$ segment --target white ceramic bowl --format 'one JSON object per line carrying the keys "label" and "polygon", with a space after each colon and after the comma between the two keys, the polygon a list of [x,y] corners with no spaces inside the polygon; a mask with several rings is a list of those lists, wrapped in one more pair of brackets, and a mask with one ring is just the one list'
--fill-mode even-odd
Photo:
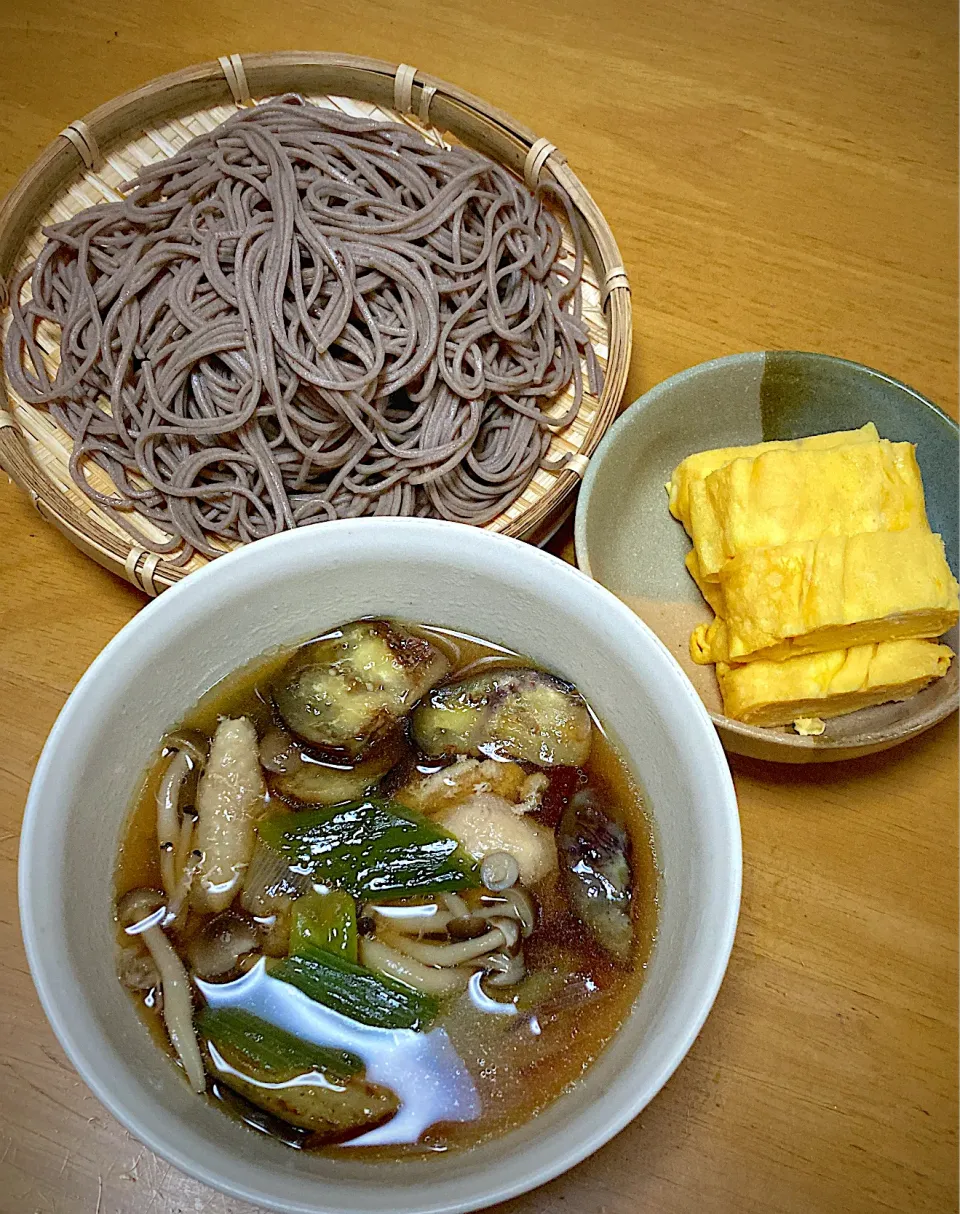
{"label": "white ceramic bowl", "polygon": [[[433,521],[388,519],[324,523],[257,543],[213,563],[153,601],[108,645],[79,683],[54,726],[37,768],[26,810],[20,850],[20,905],[27,955],[44,1008],[66,1052],[95,1094],[143,1142],[182,1170],[240,1199],[297,1214],[451,1214],[492,1204],[537,1186],[578,1162],[623,1128],[659,1091],[695,1040],[720,986],[734,936],[742,877],[738,811],[725,757],[701,702],[679,667],[650,630],[610,593],[552,555],[482,530]],[[153,1044],[115,976],[111,902],[112,876],[118,837],[138,781],[161,735],[216,681],[275,645],[297,641],[352,618],[372,614],[397,616],[480,635],[523,653],[576,683],[594,707],[643,783],[651,807],[661,874],[659,935],[644,986],[624,1026],[582,1082],[530,1123],[496,1142],[462,1153],[389,1165],[297,1154],[240,1126],[191,1092],[170,1060]]]}

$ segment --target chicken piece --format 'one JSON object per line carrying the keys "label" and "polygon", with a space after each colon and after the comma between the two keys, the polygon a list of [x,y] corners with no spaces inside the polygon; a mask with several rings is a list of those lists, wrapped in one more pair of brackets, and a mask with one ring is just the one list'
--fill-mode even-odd
{"label": "chicken piece", "polygon": [[519,865],[521,885],[533,885],[558,867],[556,844],[552,831],[535,821],[517,814],[509,802],[490,792],[475,794],[441,812],[435,820],[457,838],[463,848],[479,862],[491,852],[504,851],[513,855]]}
{"label": "chicken piece", "polygon": [[220,912],[228,907],[238,889],[253,853],[255,821],[264,809],[265,788],[259,761],[257,733],[250,719],[221,720],[212,740],[209,756],[198,786],[195,845],[202,853],[192,892],[192,905],[203,912]]}
{"label": "chicken piece", "polygon": [[539,772],[528,775],[517,763],[463,758],[437,772],[415,778],[397,792],[393,798],[400,803],[428,814],[433,814],[476,793],[491,792],[509,802],[512,812],[522,814],[534,811],[539,807],[543,793],[549,782],[546,776]]}

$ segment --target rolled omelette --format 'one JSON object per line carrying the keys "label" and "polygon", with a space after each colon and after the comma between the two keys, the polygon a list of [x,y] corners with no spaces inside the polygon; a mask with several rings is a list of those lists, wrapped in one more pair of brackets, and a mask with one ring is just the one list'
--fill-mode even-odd
{"label": "rolled omelette", "polygon": [[787,724],[806,717],[830,718],[878,704],[909,699],[946,672],[954,656],[950,648],[931,640],[909,639],[889,641],[791,658],[778,662],[760,660],[741,665],[717,664],[716,672],[727,716],[751,725],[768,726]]}
{"label": "rolled omelette", "polygon": [[833,536],[743,552],[720,570],[719,585],[724,616],[697,627],[690,638],[690,655],[698,664],[775,660],[890,640],[939,636],[958,621],[958,586],[946,562],[942,538],[921,527],[903,530],[860,533],[852,536]]}
{"label": "rolled omelette", "polygon": [[814,540],[827,535],[844,535],[928,527],[921,476],[912,443],[881,441],[846,443],[827,449],[781,448],[750,458],[737,458],[711,473],[703,482],[704,492],[691,496],[691,535],[702,581],[715,581],[723,565],[747,549],[776,547],[795,541]]}
{"label": "rolled omelette", "polygon": [[670,512],[685,526],[689,535],[690,501],[691,486],[701,485],[708,475],[735,459],[755,457],[771,450],[791,448],[819,450],[851,443],[867,443],[877,441],[879,436],[876,426],[870,422],[859,429],[816,435],[794,440],[773,440],[756,444],[717,449],[694,453],[684,459],[675,469],[667,486]]}

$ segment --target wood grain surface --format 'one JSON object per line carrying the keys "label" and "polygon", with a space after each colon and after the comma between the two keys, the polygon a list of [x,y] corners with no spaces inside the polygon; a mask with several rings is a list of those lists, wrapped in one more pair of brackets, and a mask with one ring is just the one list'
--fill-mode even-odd
{"label": "wood grain surface", "polygon": [[[188,63],[235,51],[331,48],[410,62],[488,98],[560,146],[591,191],[617,235],[634,288],[635,353],[627,399],[672,373],[709,357],[768,346],[824,351],[872,364],[915,386],[957,416],[956,301],[957,37],[955,5],[947,0],[599,0],[595,2],[360,0],[341,6],[296,0],[89,1],[0,0],[0,192],[5,191],[56,131],[109,96]],[[702,1214],[936,1212],[957,1210],[957,718],[893,752],[849,764],[802,770],[734,761],[744,834],[744,899],[737,944],[716,1007],[685,1063],[651,1106],[607,1147],[565,1177],[500,1209],[501,1214]],[[81,556],[4,482],[0,500],[0,1212],[8,1214],[252,1214],[154,1158],[115,1123],[75,1076],[44,1020],[27,971],[17,921],[15,867],[19,826],[30,775],[56,714],[89,661],[144,602],[136,592]],[[570,556],[569,531],[554,546]]]}

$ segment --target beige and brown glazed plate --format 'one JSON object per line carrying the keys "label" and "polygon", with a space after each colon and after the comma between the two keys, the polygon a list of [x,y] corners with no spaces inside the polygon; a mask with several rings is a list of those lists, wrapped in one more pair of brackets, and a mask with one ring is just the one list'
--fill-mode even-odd
{"label": "beige and brown glazed plate", "polygon": [[[958,575],[958,427],[944,412],[910,388],[866,366],[820,354],[770,351],[730,356],[695,366],[662,382],[631,405],[608,432],[590,462],[578,502],[575,535],[579,567],[619,596],[652,628],[685,670],[704,702],[728,752],[789,763],[836,761],[884,750],[923,732],[956,710],[958,702],[958,664],[955,660],[948,674],[911,700],[868,708],[827,721],[824,735],[802,738],[790,727],[754,727],[724,717],[713,666],[696,666],[689,657],[688,640],[694,625],[713,617],[683,566],[689,542],[680,524],[668,512],[665,485],[677,463],[694,451],[859,427],[873,420],[883,438],[916,443],[931,527],[944,537],[948,563]],[[956,653],[959,643],[955,627],[944,639]]]}

